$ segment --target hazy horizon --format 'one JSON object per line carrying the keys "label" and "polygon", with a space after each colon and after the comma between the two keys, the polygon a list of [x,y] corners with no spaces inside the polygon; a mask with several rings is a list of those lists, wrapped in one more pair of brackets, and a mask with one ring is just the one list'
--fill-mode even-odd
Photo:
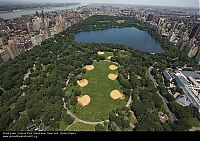
{"label": "hazy horizon", "polygon": [[35,1],[29,0],[3,0],[3,2],[8,2],[6,3],[13,2],[29,2],[48,3],[58,3],[62,2],[71,3],[80,3],[85,4],[102,3],[119,4],[129,4],[144,5],[167,6],[185,7],[188,7],[199,8],[199,0],[183,0],[179,1],[175,0],[123,0],[123,3],[122,0],[95,0],[95,3],[94,0],[55,0],[33,0]]}

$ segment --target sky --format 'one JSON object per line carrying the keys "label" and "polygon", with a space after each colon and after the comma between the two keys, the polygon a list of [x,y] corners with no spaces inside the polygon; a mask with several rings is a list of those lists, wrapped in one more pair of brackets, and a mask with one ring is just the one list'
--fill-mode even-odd
{"label": "sky", "polygon": [[[200,0],[35,0],[33,1],[35,2],[80,2],[84,4],[93,3],[109,3],[126,4],[131,4],[148,5],[154,5],[171,6],[188,7],[198,7],[200,6],[199,3]],[[8,1],[20,1],[18,0],[5,0]],[[34,0],[20,0],[21,1],[32,1]]]}

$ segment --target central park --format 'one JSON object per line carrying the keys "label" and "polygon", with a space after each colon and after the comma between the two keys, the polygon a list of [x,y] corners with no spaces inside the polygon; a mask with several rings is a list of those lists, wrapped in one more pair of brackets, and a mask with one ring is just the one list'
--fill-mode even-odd
{"label": "central park", "polygon": [[[183,107],[177,104],[174,98],[168,94],[166,87],[159,87],[161,94],[168,99],[168,103],[169,109],[176,115],[177,120],[173,122],[170,119],[164,122],[160,120],[159,113],[169,114],[162,100],[157,93],[158,89],[154,88],[154,84],[150,78],[150,67],[157,62],[153,71],[156,80],[159,80],[159,85],[165,85],[162,76],[162,72],[169,67],[174,68],[184,66],[185,64],[199,70],[199,66],[185,54],[177,48],[153,29],[144,23],[132,17],[122,17],[114,16],[96,15],[88,18],[73,25],[64,31],[42,42],[42,44],[21,54],[13,60],[8,61],[0,66],[0,98],[0,131],[29,131],[41,128],[45,131],[172,131],[176,130],[181,131],[190,129],[194,125],[200,125],[196,115],[196,110],[193,106],[187,107]],[[139,50],[133,47],[140,44],[144,48],[148,47],[149,43],[152,43],[151,50]],[[132,37],[137,41],[134,46]],[[144,35],[145,41],[140,40]],[[128,44],[119,43],[128,41]],[[156,50],[159,50],[153,54],[151,53]],[[76,34],[79,38],[76,41]],[[116,40],[121,39],[122,35],[124,40]],[[85,40],[89,38],[93,40]],[[108,42],[101,42],[103,40]],[[110,43],[114,40],[116,42]],[[178,57],[180,59],[173,59]]]}

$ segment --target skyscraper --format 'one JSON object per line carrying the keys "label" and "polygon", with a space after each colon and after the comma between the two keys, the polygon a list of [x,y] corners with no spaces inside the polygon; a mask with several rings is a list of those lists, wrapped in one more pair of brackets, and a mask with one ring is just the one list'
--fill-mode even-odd
{"label": "skyscraper", "polygon": [[18,48],[16,46],[15,42],[12,40],[8,40],[8,45],[3,46],[3,49],[7,51],[9,55],[12,59],[16,57],[16,56],[20,54],[20,52]]}
{"label": "skyscraper", "polygon": [[153,14],[149,14],[147,18],[147,21],[152,21],[154,17],[154,15]]}
{"label": "skyscraper", "polygon": [[195,25],[192,29],[189,36],[190,40],[192,38],[196,38],[198,35],[200,31],[200,23],[199,23]]}
{"label": "skyscraper", "polygon": [[6,50],[0,49],[0,63],[1,65],[4,61],[5,62],[10,59],[10,58]]}

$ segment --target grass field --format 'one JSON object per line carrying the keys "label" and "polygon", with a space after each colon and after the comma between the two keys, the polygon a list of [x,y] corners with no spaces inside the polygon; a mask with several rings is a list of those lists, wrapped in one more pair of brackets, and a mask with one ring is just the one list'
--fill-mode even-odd
{"label": "grass field", "polygon": [[119,100],[113,100],[110,96],[110,92],[113,90],[118,89],[116,90],[121,90],[120,87],[118,80],[114,80],[114,81],[109,79],[108,76],[109,73],[117,73],[117,70],[113,71],[109,69],[109,65],[112,65],[113,63],[107,61],[103,61],[99,62],[94,62],[93,64],[95,67],[95,69],[91,71],[87,71],[85,75],[84,74],[84,78],[88,80],[89,84],[85,87],[81,88],[81,94],[84,95],[89,95],[91,99],[90,104],[84,107],[78,104],[77,105],[73,107],[71,111],[78,117],[83,120],[90,121],[101,121],[107,119],[108,119],[108,115],[111,111],[117,107],[122,107],[126,105],[125,100],[117,99]]}
{"label": "grass field", "polygon": [[[61,118],[61,119],[59,123],[59,129],[60,131],[64,131],[68,126],[64,120],[66,120],[62,117]],[[64,109],[62,112],[62,116],[63,116],[64,112],[66,112]]]}
{"label": "grass field", "polygon": [[196,118],[190,118],[189,121],[190,124],[196,127],[200,127],[200,121]]}
{"label": "grass field", "polygon": [[82,123],[75,123],[69,127],[67,131],[95,131],[95,125],[90,125]]}
{"label": "grass field", "polygon": [[133,126],[137,121],[136,118],[131,114],[130,118],[130,122]]}

